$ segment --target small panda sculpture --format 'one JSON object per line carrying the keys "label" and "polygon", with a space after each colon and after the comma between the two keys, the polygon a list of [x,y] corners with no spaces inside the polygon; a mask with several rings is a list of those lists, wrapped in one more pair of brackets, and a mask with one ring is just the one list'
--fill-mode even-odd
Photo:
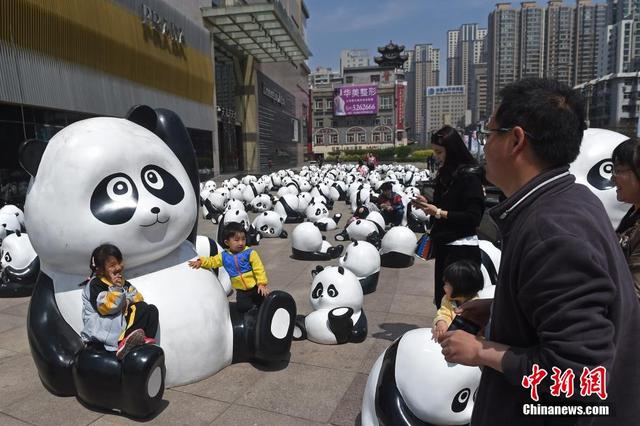
{"label": "small panda sculpture", "polygon": [[313,224],[309,222],[305,222],[296,226],[292,233],[292,258],[300,260],[328,260],[338,258],[343,250],[343,246],[339,245],[332,247],[323,237],[319,229]]}
{"label": "small panda sculpture", "polygon": [[38,275],[40,271],[39,259],[31,244],[27,234],[17,231],[4,238],[0,247],[0,297],[22,297],[31,295]]}
{"label": "small panda sculpture", "polygon": [[339,213],[334,214],[333,217],[329,218],[329,210],[325,203],[314,198],[308,206],[306,210],[306,214],[307,220],[313,223],[322,231],[328,231],[336,229],[342,215]]}
{"label": "small panda sculpture", "polygon": [[274,211],[284,218],[284,223],[300,223],[304,221],[305,217],[303,214],[297,211],[298,207],[298,200],[297,195],[286,193],[278,199],[274,207]]}
{"label": "small panda sculpture", "polygon": [[345,248],[344,254],[339,260],[339,265],[345,267],[356,275],[360,282],[364,294],[369,294],[375,291],[377,287],[381,263],[380,256],[378,251],[375,246],[365,241],[355,241]]}
{"label": "small panda sculpture", "polygon": [[[40,259],[41,269],[30,303],[27,329],[32,355],[44,386],[55,395],[76,396],[87,405],[121,412],[134,417],[147,417],[160,408],[165,384],[173,387],[209,377],[231,363],[249,359],[272,360],[288,353],[295,319],[295,303],[289,294],[276,291],[270,293],[258,312],[241,314],[232,309],[215,275],[206,270],[189,268],[187,262],[197,257],[194,245],[197,232],[198,202],[198,172],[194,149],[182,121],[171,111],[140,106],[131,110],[127,119],[101,117],[78,121],[61,130],[47,143],[33,140],[25,142],[20,149],[20,163],[32,178],[25,204],[25,219],[31,242]],[[79,335],[83,327],[81,285],[86,279],[91,251],[105,241],[118,246],[124,255],[128,280],[160,311],[158,345],[144,345],[131,351],[121,362],[103,348],[84,345]]]}
{"label": "small panda sculpture", "polygon": [[11,234],[22,229],[22,227],[17,216],[13,213],[0,213],[0,244],[6,236]]}
{"label": "small panda sculpture", "polygon": [[372,368],[364,390],[361,422],[363,426],[432,424],[437,425],[461,425],[468,424],[471,418],[475,397],[480,381],[481,372],[479,368],[449,363],[443,358],[441,345],[431,339],[431,328],[422,328],[409,331],[389,346],[379,357]]}
{"label": "small panda sculpture", "polygon": [[266,194],[260,194],[252,200],[249,205],[249,209],[255,213],[262,213],[272,209],[273,205],[272,200],[270,196]]}
{"label": "small panda sculpture", "polygon": [[209,194],[206,199],[203,200],[203,213],[204,219],[210,219],[213,223],[217,224],[220,220],[220,216],[224,214],[225,209],[227,205],[227,200],[228,192],[215,190]]}
{"label": "small panda sculpture", "polygon": [[[198,235],[196,239],[196,251],[199,256],[205,257],[214,256],[224,250],[222,246],[212,239],[202,235]],[[229,274],[227,272],[224,268],[216,268],[211,270],[216,276],[227,296],[231,295],[233,291]]]}
{"label": "small panda sculpture", "polygon": [[365,340],[367,333],[367,321],[362,306],[364,300],[361,286],[356,276],[350,271],[341,266],[324,268],[318,265],[312,273],[313,280],[311,285],[310,300],[313,311],[305,317],[298,317],[296,324],[298,330],[294,331],[294,339],[301,340],[305,338],[316,343],[327,344],[359,343]]}
{"label": "small panda sculpture", "polygon": [[380,248],[381,238],[378,225],[372,221],[365,219],[358,219],[350,223],[341,233],[336,234],[334,238],[338,241],[354,240],[355,241],[366,241]]}
{"label": "small panda sculpture", "polygon": [[0,216],[4,214],[14,215],[17,219],[20,225],[20,229],[23,233],[26,231],[25,224],[24,214],[22,210],[16,206],[11,204],[7,204],[0,208]]}
{"label": "small panda sculpture", "polygon": [[382,240],[380,252],[381,256],[381,263],[383,267],[400,268],[405,268],[413,265],[415,258],[415,251],[417,243],[417,239],[413,231],[406,227],[402,226],[394,226],[385,235]]}
{"label": "small panda sculpture", "polygon": [[263,238],[287,238],[288,236],[287,232],[283,228],[284,219],[278,214],[272,211],[265,211],[254,219],[252,226],[260,233]]}

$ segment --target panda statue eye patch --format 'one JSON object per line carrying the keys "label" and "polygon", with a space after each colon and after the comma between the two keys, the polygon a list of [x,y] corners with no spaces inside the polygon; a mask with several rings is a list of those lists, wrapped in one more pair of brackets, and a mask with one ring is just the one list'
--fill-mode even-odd
{"label": "panda statue eye patch", "polygon": [[141,177],[143,184],[148,191],[155,196],[172,205],[176,205],[183,199],[185,194],[182,187],[175,177],[161,167],[154,165],[146,165],[141,172]]}
{"label": "panda statue eye patch", "polygon": [[327,290],[328,297],[329,296],[334,298],[338,295],[338,291],[337,290],[333,284],[330,284]]}
{"label": "panda statue eye patch", "polygon": [[135,185],[129,176],[123,173],[115,173],[104,178],[95,188],[90,201],[90,207],[91,211],[96,218],[102,222],[111,225],[123,224],[130,220],[133,216],[137,207],[138,197],[138,192]]}
{"label": "panda statue eye patch", "polygon": [[323,291],[323,286],[321,282],[319,282],[316,286],[312,292],[312,298],[316,299],[322,297]]}

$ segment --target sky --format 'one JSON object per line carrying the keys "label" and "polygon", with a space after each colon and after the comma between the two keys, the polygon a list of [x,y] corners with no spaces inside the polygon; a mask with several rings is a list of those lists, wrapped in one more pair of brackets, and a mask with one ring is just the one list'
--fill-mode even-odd
{"label": "sky", "polygon": [[[319,66],[330,67],[339,71],[340,50],[348,48],[367,48],[371,57],[378,54],[377,47],[385,45],[391,40],[397,44],[405,45],[405,50],[411,50],[415,44],[430,43],[440,48],[441,72],[446,71],[446,30],[457,29],[464,23],[478,23],[481,27],[486,28],[489,14],[494,8],[498,0],[305,0],[310,16],[307,22],[307,42],[313,55],[308,62],[312,72]],[[521,0],[514,0],[511,7],[518,8]],[[538,0],[538,5],[546,5],[547,0]],[[575,4],[575,0],[565,0],[565,4]],[[605,0],[598,0],[593,3],[605,3]]]}

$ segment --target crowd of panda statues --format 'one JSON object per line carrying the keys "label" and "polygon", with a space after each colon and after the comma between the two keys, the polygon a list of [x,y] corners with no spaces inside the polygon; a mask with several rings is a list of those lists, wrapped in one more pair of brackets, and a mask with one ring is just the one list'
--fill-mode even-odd
{"label": "crowd of panda statues", "polygon": [[[420,193],[418,186],[433,176],[411,165],[380,165],[365,177],[357,172],[354,164],[306,166],[297,171],[284,169],[261,177],[250,176],[200,184],[193,147],[179,117],[171,111],[140,106],[133,108],[125,118],[99,117],[76,122],[59,131],[48,143],[30,139],[20,148],[20,164],[32,176],[23,213],[15,205],[0,208],[1,266],[0,297],[31,295],[27,327],[29,344],[41,381],[50,392],[62,396],[75,396],[88,406],[118,411],[135,418],[146,418],[159,410],[165,386],[175,386],[201,380],[236,362],[281,360],[289,352],[292,341],[306,339],[319,344],[359,343],[367,338],[367,318],[362,308],[365,295],[377,290],[381,267],[406,268],[414,265],[417,235],[426,232],[429,219],[422,210],[412,208],[410,198]],[[427,327],[407,332],[380,354],[369,375],[362,402],[362,424],[468,424],[480,376],[480,369],[447,363]],[[91,250],[107,240],[125,253],[127,279],[160,311],[159,344],[137,347],[119,363],[113,353],[84,345],[79,336],[82,325],[81,283],[86,280]],[[221,236],[226,223],[243,223],[251,246],[269,238],[288,238],[293,260],[331,262],[313,269],[309,289],[310,314],[298,317],[294,299],[286,292],[273,290],[257,311],[240,314],[226,297],[232,292],[229,274],[222,268],[213,272],[188,267],[187,260],[223,251]],[[609,155],[622,136],[608,131],[587,130],[579,158],[572,166],[572,173],[600,197],[615,222],[625,208],[615,204],[615,189],[610,180],[612,167]],[[388,181],[402,197],[405,211],[401,226],[388,227],[375,203],[381,184]],[[482,272],[486,283],[480,297],[493,297],[501,251],[490,242],[481,240]],[[198,236],[198,215],[218,225],[217,236]],[[344,201],[354,216],[347,218],[333,212],[333,206]],[[284,223],[296,224],[290,235],[284,230]],[[322,234],[334,230],[331,242]]]}
{"label": "crowd of panda statues", "polygon": [[[411,198],[420,193],[418,186],[430,181],[430,174],[411,165],[381,165],[363,177],[353,164],[306,166],[299,171],[283,170],[259,177],[249,175],[225,180],[219,187],[212,180],[201,184],[201,210],[203,218],[212,220],[221,230],[228,222],[239,222],[246,228],[251,244],[258,244],[261,238],[289,238],[293,259],[304,261],[328,261],[335,264],[313,268],[309,292],[310,314],[296,318],[293,340],[307,339],[320,344],[360,343],[367,338],[367,320],[363,307],[365,295],[376,291],[381,267],[406,268],[414,264],[418,234],[426,232],[429,218],[422,210],[412,208]],[[473,405],[473,393],[479,384],[480,370],[476,368],[449,364],[445,361],[438,343],[432,341],[430,328],[409,331],[382,353],[373,367],[363,396],[362,425],[385,424],[463,424],[469,421]],[[393,192],[400,194],[405,208],[401,225],[392,227],[387,225],[375,202],[383,182],[393,182]],[[481,240],[482,272],[486,282],[481,297],[492,297],[500,260],[500,251],[492,242]],[[334,212],[334,205],[343,201],[354,216],[346,219]],[[211,255],[210,246],[222,249],[218,242],[203,243],[202,255]],[[283,229],[284,223],[296,224],[289,236]],[[335,230],[332,243],[324,233]],[[256,213],[252,222],[248,213]]]}

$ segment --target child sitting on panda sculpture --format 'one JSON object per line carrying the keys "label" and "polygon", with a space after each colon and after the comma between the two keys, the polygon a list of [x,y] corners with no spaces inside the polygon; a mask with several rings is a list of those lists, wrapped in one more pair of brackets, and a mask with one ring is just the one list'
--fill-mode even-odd
{"label": "child sitting on panda sculpture", "polygon": [[269,293],[267,276],[264,267],[258,254],[255,250],[246,246],[246,231],[242,224],[235,222],[231,222],[224,228],[224,244],[228,249],[212,257],[200,257],[196,260],[188,262],[189,266],[195,269],[202,267],[209,269],[214,268],[224,267],[231,279],[232,286],[236,291],[237,308],[239,312],[246,312],[255,307],[259,307],[264,299]]}
{"label": "child sitting on panda sculpture", "polygon": [[124,266],[122,253],[117,247],[111,244],[102,244],[93,251],[91,258],[91,276],[82,294],[83,308],[82,314],[84,326],[81,336],[85,342],[101,342],[108,351],[116,351],[116,357],[121,361],[130,350],[137,346],[147,343],[153,344],[158,327],[159,312],[155,306],[144,302],[143,297],[132,284],[125,280],[123,274]]}
{"label": "child sitting on panda sculpture", "polygon": [[478,298],[478,292],[483,289],[484,283],[484,279],[480,267],[472,261],[466,260],[461,260],[448,265],[443,272],[444,290],[445,294],[442,299],[440,308],[439,308],[433,321],[432,334],[434,341],[438,341],[440,337],[445,334],[456,316],[455,309],[470,300]]}

